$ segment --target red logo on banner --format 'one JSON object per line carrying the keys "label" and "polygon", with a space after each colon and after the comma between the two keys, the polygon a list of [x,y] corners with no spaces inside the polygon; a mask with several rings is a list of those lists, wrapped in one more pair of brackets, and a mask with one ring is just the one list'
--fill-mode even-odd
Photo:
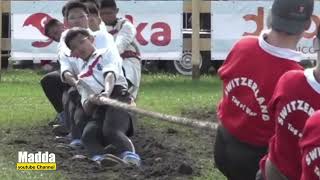
{"label": "red logo on banner", "polygon": [[[157,46],[167,46],[171,41],[171,30],[170,25],[164,22],[156,22],[152,24],[150,30],[152,31],[150,39],[151,43]],[[140,45],[145,46],[149,44],[149,43],[145,37],[143,35],[144,30],[148,28],[147,27],[149,23],[145,22],[142,22],[136,25],[136,27],[137,32],[136,37],[137,41]],[[133,16],[129,15],[124,16],[133,24],[134,24],[134,21]]]}
{"label": "red logo on banner", "polygon": [[[153,23],[150,28],[149,23],[143,22],[136,25],[137,34],[136,37],[137,40],[140,45],[145,46],[149,44],[150,40],[153,45],[160,46],[164,46],[168,45],[171,41],[171,30],[170,25],[164,22],[157,22]],[[30,15],[25,21],[23,25],[24,26],[28,26],[30,25],[34,27],[44,36],[45,36],[45,31],[44,27],[46,23],[47,22],[53,18],[47,14],[43,13],[37,13]],[[32,42],[32,46],[37,48],[41,48],[49,46],[53,41],[54,40],[48,39],[44,41],[38,41]],[[151,30],[151,36],[149,41],[148,42],[148,38],[144,37],[142,33],[146,30]],[[134,21],[132,16],[126,14],[126,18],[133,23]]]}
{"label": "red logo on banner", "polygon": [[[258,7],[257,15],[253,14],[248,14],[242,17],[246,21],[252,21],[256,24],[256,28],[254,32],[245,32],[244,31],[243,36],[252,35],[259,35],[263,29],[264,25],[264,8],[262,7]],[[303,33],[303,37],[309,39],[313,38],[317,33],[317,28],[313,28],[315,29],[311,32],[306,31]],[[311,18],[316,27],[318,27],[320,24],[320,19],[318,16],[314,15],[312,15]],[[300,12],[304,12],[305,8],[302,6],[300,6],[299,9]]]}
{"label": "red logo on banner", "polygon": [[[24,26],[28,26],[30,25],[36,28],[41,34],[45,36],[45,28],[44,30],[45,23],[52,19],[52,17],[47,14],[43,13],[37,13],[30,15],[25,21],[23,25]],[[34,47],[41,48],[49,46],[53,41],[54,40],[48,39],[44,41],[36,41],[32,42],[32,46]]]}

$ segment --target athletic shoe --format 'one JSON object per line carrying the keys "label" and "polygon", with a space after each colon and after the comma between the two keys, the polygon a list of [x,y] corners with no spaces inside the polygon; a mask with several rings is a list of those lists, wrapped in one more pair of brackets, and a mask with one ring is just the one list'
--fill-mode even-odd
{"label": "athletic shoe", "polygon": [[62,112],[57,114],[53,121],[48,122],[48,125],[51,126],[58,124],[65,126],[66,124],[65,116],[65,112],[64,111]]}
{"label": "athletic shoe", "polygon": [[63,111],[60,113],[58,113],[57,118],[58,125],[59,124],[65,126],[66,126],[65,112]]}
{"label": "athletic shoe", "polygon": [[57,136],[66,136],[69,132],[66,127],[62,125],[56,124],[57,125],[53,125],[53,130],[52,128],[53,133]]}
{"label": "athletic shoe", "polygon": [[72,140],[66,136],[55,136],[54,140],[56,141],[54,142],[61,143],[68,143]]}
{"label": "athletic shoe", "polygon": [[72,140],[72,136],[71,132],[69,133],[65,136],[65,137],[71,140]]}
{"label": "athletic shoe", "polygon": [[123,161],[127,164],[132,165],[136,165],[134,166],[140,167],[141,165],[141,159],[139,155],[133,152],[129,151],[125,151],[121,156]]}
{"label": "athletic shoe", "polygon": [[79,150],[84,148],[81,140],[79,139],[74,139],[74,141],[73,139],[69,145],[72,149]]}
{"label": "athletic shoe", "polygon": [[91,158],[91,160],[97,163],[101,166],[108,167],[114,166],[118,164],[125,164],[121,159],[111,154],[106,154],[102,155],[96,155]]}
{"label": "athletic shoe", "polygon": [[60,143],[58,143],[55,147],[55,148],[63,151],[67,151],[68,152],[73,150],[68,144]]}
{"label": "athletic shoe", "polygon": [[76,154],[78,155],[74,155],[71,159],[71,160],[76,161],[87,162],[91,162],[91,161],[87,156],[80,154]]}
{"label": "athletic shoe", "polygon": [[105,148],[104,146],[103,153],[104,154],[118,154],[119,153],[117,149],[113,144],[111,144],[107,145]]}

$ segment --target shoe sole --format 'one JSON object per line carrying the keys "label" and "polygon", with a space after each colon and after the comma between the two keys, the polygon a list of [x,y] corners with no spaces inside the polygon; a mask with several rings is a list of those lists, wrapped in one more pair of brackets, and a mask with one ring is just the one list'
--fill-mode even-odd
{"label": "shoe sole", "polygon": [[111,154],[104,154],[103,157],[104,159],[100,161],[99,161],[101,166],[106,167],[111,167],[119,164],[122,165],[126,165],[126,164],[123,160],[118,157]]}
{"label": "shoe sole", "polygon": [[68,131],[64,126],[58,125],[54,125],[52,131],[56,136],[64,136],[68,135],[69,132]]}
{"label": "shoe sole", "polygon": [[71,144],[67,145],[74,150],[81,150],[85,148],[81,145],[69,145]]}
{"label": "shoe sole", "polygon": [[69,143],[70,141],[70,139],[66,137],[58,136],[56,136],[54,140],[56,141],[54,142],[61,143]]}
{"label": "shoe sole", "polygon": [[68,144],[64,144],[60,143],[55,146],[57,149],[58,149],[66,151],[70,151],[73,150]]}

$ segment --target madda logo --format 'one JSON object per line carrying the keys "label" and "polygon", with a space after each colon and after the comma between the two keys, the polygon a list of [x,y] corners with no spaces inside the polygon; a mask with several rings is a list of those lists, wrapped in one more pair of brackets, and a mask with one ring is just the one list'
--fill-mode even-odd
{"label": "madda logo", "polygon": [[19,151],[18,154],[18,162],[16,166],[17,168],[17,170],[56,170],[55,154],[54,153],[44,152],[45,153],[38,151],[40,152],[34,153],[29,153],[26,151]]}

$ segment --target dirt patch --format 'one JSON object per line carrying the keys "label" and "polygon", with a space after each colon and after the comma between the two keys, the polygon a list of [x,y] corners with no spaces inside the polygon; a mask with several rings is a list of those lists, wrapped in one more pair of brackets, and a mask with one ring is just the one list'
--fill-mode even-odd
{"label": "dirt patch", "polygon": [[[29,152],[48,151],[56,154],[57,169],[71,179],[158,179],[188,179],[194,176],[200,176],[201,165],[196,162],[197,157],[193,158],[187,151],[191,148],[195,148],[192,143],[186,144],[188,137],[184,137],[180,133],[179,129],[171,128],[159,130],[151,129],[142,125],[138,125],[136,133],[132,139],[137,149],[137,151],[141,156],[143,164],[140,169],[132,167],[123,167],[117,166],[109,168],[101,167],[94,163],[84,160],[73,160],[72,157],[80,152],[63,150],[56,148],[56,143],[50,127],[46,126],[28,129],[2,130],[1,133],[2,137],[0,141],[0,147],[10,146],[17,151],[24,150]],[[212,141],[213,135],[210,133],[192,130],[192,133],[199,134],[194,137],[199,137],[206,141],[210,141],[210,143],[206,144],[198,151],[207,158],[212,158]]]}
{"label": "dirt patch", "polygon": [[181,112],[181,116],[185,117],[192,118],[205,121],[212,121],[216,122],[217,120],[216,112],[213,108],[211,109],[199,109],[193,108],[195,109],[183,109]]}

